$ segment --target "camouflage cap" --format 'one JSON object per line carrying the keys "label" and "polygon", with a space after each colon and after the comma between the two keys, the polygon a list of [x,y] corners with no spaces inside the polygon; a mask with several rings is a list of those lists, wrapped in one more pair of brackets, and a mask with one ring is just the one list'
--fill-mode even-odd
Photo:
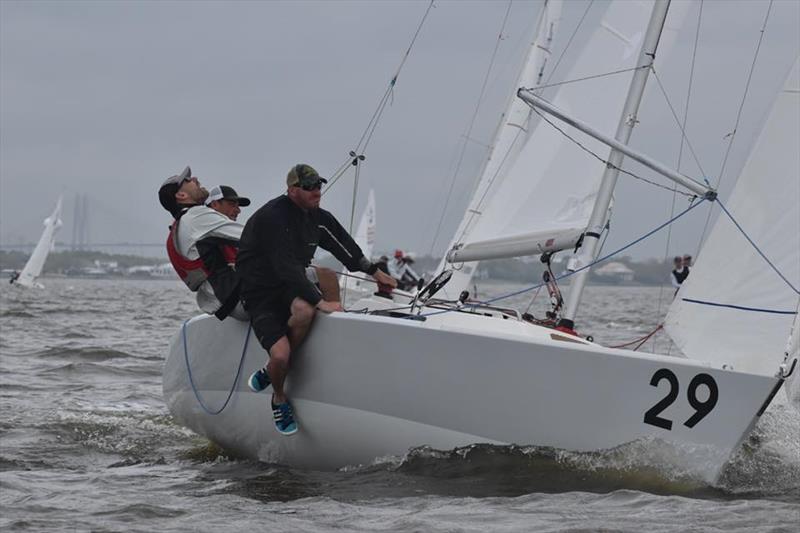
{"label": "camouflage cap", "polygon": [[306,164],[298,164],[291,168],[287,176],[287,186],[308,186],[315,185],[319,183],[327,183],[327,180],[321,177],[314,168]]}

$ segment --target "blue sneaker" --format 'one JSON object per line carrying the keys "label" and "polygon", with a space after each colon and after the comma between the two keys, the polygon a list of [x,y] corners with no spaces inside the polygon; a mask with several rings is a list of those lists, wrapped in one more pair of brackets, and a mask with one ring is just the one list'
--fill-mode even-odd
{"label": "blue sneaker", "polygon": [[251,375],[248,381],[248,385],[251,390],[255,392],[260,392],[266,389],[271,383],[269,376],[267,372],[266,368],[261,368],[255,372]]}
{"label": "blue sneaker", "polygon": [[298,428],[297,424],[294,418],[293,411],[291,404],[288,401],[277,405],[271,402],[273,413],[273,417],[276,429],[283,435],[291,435],[297,432]]}

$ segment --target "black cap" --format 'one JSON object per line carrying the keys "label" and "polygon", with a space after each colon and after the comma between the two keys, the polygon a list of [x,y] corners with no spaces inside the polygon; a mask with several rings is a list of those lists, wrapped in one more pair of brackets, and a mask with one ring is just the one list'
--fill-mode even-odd
{"label": "black cap", "polygon": [[208,197],[205,202],[207,206],[211,204],[211,202],[225,199],[228,200],[236,201],[240,207],[250,206],[251,200],[245,197],[240,197],[232,187],[224,185],[213,187],[211,190]]}
{"label": "black cap", "polygon": [[175,197],[182,184],[187,180],[191,178],[191,170],[188,165],[180,174],[171,176],[163,182],[159,190],[159,200],[162,206],[176,218],[180,213],[180,208]]}

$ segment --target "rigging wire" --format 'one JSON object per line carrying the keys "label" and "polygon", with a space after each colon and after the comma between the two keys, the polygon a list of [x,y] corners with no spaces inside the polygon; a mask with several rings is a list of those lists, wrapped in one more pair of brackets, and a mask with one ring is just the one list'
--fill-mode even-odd
{"label": "rigging wire", "polygon": [[[677,171],[681,171],[684,141],[688,145],[702,174],[705,174],[694,151],[688,141],[685,129],[688,121],[688,113],[691,100],[693,83],[699,39],[704,1],[705,0],[701,0],[699,8],[688,83],[684,110],[683,121],[678,123],[681,130],[681,141],[678,154]],[[664,254],[662,261],[664,264],[668,264],[668,258],[670,254],[670,250],[672,227],[670,226],[667,232]],[[663,280],[659,285],[659,292],[657,310],[656,316],[661,317],[661,308],[664,296],[664,292],[665,284]],[[673,184],[673,195],[670,210],[670,216],[674,215],[677,197],[677,184]],[[653,73],[671,110],[672,106],[654,68]],[[653,353],[656,353],[656,339],[654,338],[652,346]],[[667,352],[671,351],[670,345]],[[675,113],[673,109],[673,117]]]}
{"label": "rigging wire", "polygon": [[623,344],[608,346],[610,348],[620,349],[634,344],[638,344],[632,351],[637,351],[643,344],[660,330],[663,328],[663,324],[659,324],[656,328],[642,337],[635,339],[632,341]]}
{"label": "rigging wire", "polygon": [[618,74],[621,74],[642,69],[649,68],[649,65],[642,65],[624,69],[622,69],[605,73],[592,75],[580,78],[542,85],[538,85],[530,88],[523,88],[529,91],[545,89],[589,80],[601,78]]}
{"label": "rigging wire", "polygon": [[[681,131],[681,142],[679,150],[678,166],[679,168],[682,160],[683,146],[685,144],[691,153],[695,162],[703,176],[707,175],[686,133],[685,128],[688,111],[688,98],[686,103],[683,122],[679,119],[664,87],[654,67],[651,71],[653,74],[676,123]],[[690,80],[689,91],[689,95],[691,92],[691,82]],[[693,57],[692,68],[694,68],[694,59]]]}
{"label": "rigging wire", "polygon": [[590,0],[585,10],[568,41],[558,58],[555,65],[548,76],[546,82],[547,83],[551,80],[561,62],[583,23],[588,13],[594,2],[594,0]]}
{"label": "rigging wire", "polygon": [[800,290],[794,286],[763,252],[750,237],[730,213],[722,202],[717,198],[720,207],[741,233],[753,247],[756,251],[766,262],[777,275],[797,294],[800,295]]}
{"label": "rigging wire", "polygon": [[[568,134],[537,109],[532,109],[547,123],[580,148],[603,163],[604,165],[613,167],[621,173],[625,174],[654,186],[668,191],[673,192],[673,189],[650,180],[622,168],[617,167],[588,148],[580,142]],[[677,194],[683,195],[693,200],[698,197],[696,195],[676,190]]]}
{"label": "rigging wire", "polygon": [[[431,10],[434,6],[434,0],[430,0],[429,4],[394,75],[391,79],[388,86],[381,98],[378,105],[370,119],[355,148],[351,153],[363,155],[375,131],[385,109],[393,94],[394,89],[402,69],[405,64]],[[330,182],[323,193],[327,192],[344,173],[347,168],[354,162],[353,156],[349,155],[345,161],[332,176]]]}
{"label": "rigging wire", "polygon": [[[726,165],[739,124],[742,113],[749,90],[750,85],[769,18],[774,0],[770,0],[761,29],[759,33],[759,37],[753,57],[745,87],[737,114],[733,129],[727,136],[729,141],[720,171],[718,175],[715,187],[718,190],[723,178]],[[697,250],[695,255],[699,254],[699,250],[705,237],[713,210],[713,206],[711,206],[708,211],[705,223],[697,246]]]}
{"label": "rigging wire", "polygon": [[[484,97],[487,84],[495,63],[496,58],[513,2],[513,0],[509,0],[508,4],[489,64],[483,82],[476,105],[466,132],[464,136],[469,139],[473,128]],[[449,187],[437,226],[433,236],[429,254],[433,253],[440,230],[442,225],[457,176],[459,172],[465,156],[467,141],[465,140],[462,144],[458,161],[450,181]]]}

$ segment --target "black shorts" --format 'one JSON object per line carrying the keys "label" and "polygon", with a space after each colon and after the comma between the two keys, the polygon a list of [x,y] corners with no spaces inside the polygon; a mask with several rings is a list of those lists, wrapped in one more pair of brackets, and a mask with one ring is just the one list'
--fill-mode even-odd
{"label": "black shorts", "polygon": [[271,291],[247,295],[242,297],[243,306],[250,316],[250,321],[256,337],[263,348],[269,352],[270,348],[288,332],[288,321],[291,315],[290,308],[295,296],[286,291]]}

